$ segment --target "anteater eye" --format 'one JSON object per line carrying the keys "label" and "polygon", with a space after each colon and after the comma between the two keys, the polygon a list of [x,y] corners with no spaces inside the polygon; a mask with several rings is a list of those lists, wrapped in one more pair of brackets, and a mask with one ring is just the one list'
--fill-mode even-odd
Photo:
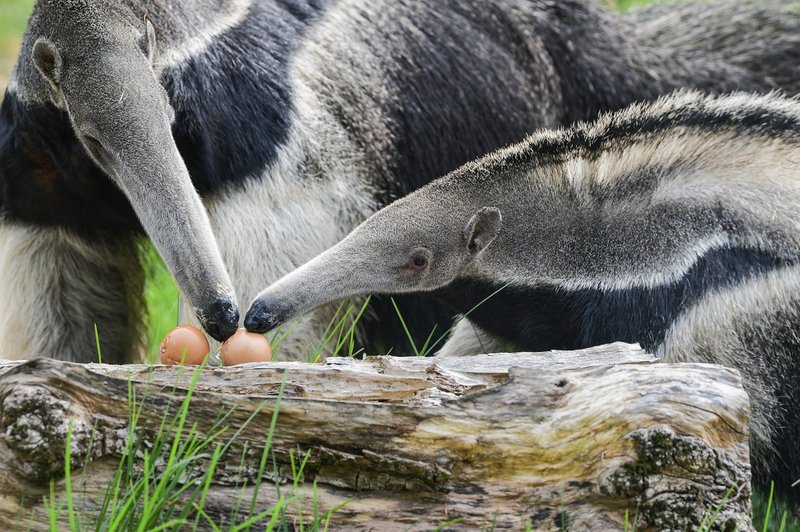
{"label": "anteater eye", "polygon": [[429,257],[427,251],[422,249],[419,249],[414,251],[411,255],[407,264],[408,269],[414,272],[421,272],[428,268],[429,262]]}

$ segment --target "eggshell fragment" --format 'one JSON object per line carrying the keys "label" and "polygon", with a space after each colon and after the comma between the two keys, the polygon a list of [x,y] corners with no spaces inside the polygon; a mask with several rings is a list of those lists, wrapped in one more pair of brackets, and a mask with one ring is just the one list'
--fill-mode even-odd
{"label": "eggshell fragment", "polygon": [[245,328],[241,328],[232,336],[222,344],[221,351],[223,364],[227,366],[247,363],[252,362],[269,362],[272,358],[272,352],[271,347],[267,339],[261,334],[248,332]]}
{"label": "eggshell fragment", "polygon": [[168,333],[164,338],[160,347],[161,363],[167,365],[180,365],[182,360],[184,365],[197,365],[201,364],[208,354],[210,349],[208,341],[202,331],[195,327],[188,325],[177,327]]}

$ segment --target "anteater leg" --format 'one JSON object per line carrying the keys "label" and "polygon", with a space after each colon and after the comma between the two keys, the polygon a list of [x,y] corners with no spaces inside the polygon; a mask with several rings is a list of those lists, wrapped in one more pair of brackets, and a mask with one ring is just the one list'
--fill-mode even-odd
{"label": "anteater leg", "polygon": [[143,278],[137,247],[132,237],[106,243],[81,237],[65,229],[32,227],[14,224],[0,225],[0,359],[24,359],[41,356],[81,362],[98,361],[94,327],[97,323],[103,362],[116,363],[139,361],[143,352],[142,316]]}
{"label": "anteater leg", "polygon": [[505,345],[502,341],[491,336],[482,329],[472,323],[467,319],[462,318],[456,323],[444,345],[436,352],[436,356],[465,356],[486,353],[505,352],[510,350],[514,350]]}

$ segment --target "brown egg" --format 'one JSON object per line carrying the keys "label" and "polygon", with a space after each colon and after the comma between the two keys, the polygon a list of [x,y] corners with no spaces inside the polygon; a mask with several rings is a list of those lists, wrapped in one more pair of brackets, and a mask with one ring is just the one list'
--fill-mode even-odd
{"label": "brown egg", "polygon": [[269,362],[272,358],[272,351],[268,340],[261,334],[248,332],[245,328],[241,328],[231,337],[222,344],[221,351],[223,364],[227,366],[241,364],[251,362]]}
{"label": "brown egg", "polygon": [[208,341],[202,331],[195,327],[187,325],[177,327],[168,333],[163,340],[160,347],[161,363],[167,365],[180,365],[183,357],[183,364],[190,365],[197,365],[201,364],[208,354],[210,349]]}

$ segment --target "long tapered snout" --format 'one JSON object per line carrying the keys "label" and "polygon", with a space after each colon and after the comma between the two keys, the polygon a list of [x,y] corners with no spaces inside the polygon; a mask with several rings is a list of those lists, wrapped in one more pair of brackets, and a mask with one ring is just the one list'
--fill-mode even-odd
{"label": "long tapered snout", "polygon": [[380,217],[376,214],[354,230],[345,239],[275,282],[260,293],[254,300],[245,316],[244,325],[251,332],[263,333],[324,305],[352,297],[370,294],[385,294],[429,290],[436,287],[419,284],[419,279],[406,265],[409,258],[409,250],[415,247],[399,237],[394,229],[395,224],[391,216]]}
{"label": "long tapered snout", "polygon": [[188,300],[201,324],[211,337],[223,342],[237,330],[239,318],[238,305],[234,290],[223,262],[204,207],[192,184],[187,170],[170,136],[166,141],[170,143],[167,150],[158,157],[154,149],[139,160],[122,163],[128,174],[121,176],[123,188],[148,235],[173,275],[184,297]]}
{"label": "long tapered snout", "polygon": [[291,272],[268,287],[254,299],[245,317],[244,324],[245,328],[252,332],[264,333],[303,314],[328,303],[350,297],[371,293],[387,291],[385,284],[371,282],[381,277],[369,274],[367,262],[354,253],[354,244],[352,240],[347,239]]}
{"label": "long tapered snout", "polygon": [[136,61],[126,61],[116,56],[109,56],[113,58],[91,64],[95,68],[92,86],[79,80],[63,86],[64,97],[67,102],[76,134],[94,160],[120,188],[128,199],[143,227],[174,277],[183,295],[188,300],[205,330],[216,340],[224,341],[237,330],[239,317],[236,296],[211,229],[207,213],[194,187],[187,169],[174,141],[171,130],[172,110],[167,100],[167,96],[142,58]]}
{"label": "long tapered snout", "polygon": [[190,303],[205,330],[216,340],[224,341],[236,331],[239,319],[238,306],[234,290],[223,262],[204,207],[192,183],[188,172],[171,135],[168,122],[151,121],[147,129],[141,129],[139,138],[132,141],[106,136],[103,149],[115,158],[109,165],[120,187],[128,198],[145,230],[174,277],[181,291]]}
{"label": "long tapered snout", "polygon": [[260,293],[252,303],[244,318],[244,327],[251,332],[264,333],[305,313],[332,301],[360,294],[364,288],[337,281],[331,277],[321,277],[327,274],[336,274],[330,270],[326,271],[319,258],[317,258],[284,277]]}
{"label": "long tapered snout", "polygon": [[156,149],[138,160],[126,161],[121,164],[124,174],[119,177],[123,188],[148,235],[166,263],[182,292],[190,303],[204,329],[216,340],[224,341],[237,331],[239,316],[236,296],[211,229],[207,213],[191,182],[188,172],[170,136],[165,142],[169,143],[167,152],[155,157]]}

